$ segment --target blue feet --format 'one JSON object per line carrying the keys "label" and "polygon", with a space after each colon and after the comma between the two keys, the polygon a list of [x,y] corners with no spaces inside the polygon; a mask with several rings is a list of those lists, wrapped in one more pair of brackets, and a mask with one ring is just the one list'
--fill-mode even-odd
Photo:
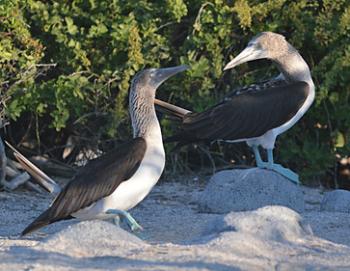
{"label": "blue feet", "polygon": [[118,226],[120,221],[119,217],[121,216],[125,218],[132,232],[133,231],[139,231],[143,230],[142,226],[139,225],[136,221],[127,211],[113,209],[107,210],[106,214],[112,214],[117,216],[114,219],[114,223]]}
{"label": "blue feet", "polygon": [[261,168],[265,168],[266,166],[264,165],[268,163],[265,163],[262,161],[258,147],[258,146],[255,145],[251,148],[253,148],[254,153],[257,166],[257,167]]}
{"label": "blue feet", "polygon": [[280,174],[288,179],[294,183],[299,184],[300,184],[298,174],[297,174],[289,169],[285,168],[279,164],[275,164],[273,158],[273,150],[271,149],[267,149],[268,158],[268,162],[263,162],[260,155],[259,150],[257,146],[252,146],[256,160],[257,167],[260,168],[272,170]]}
{"label": "blue feet", "polygon": [[280,174],[296,184],[300,184],[299,179],[299,178],[298,174],[297,174],[291,170],[287,168],[285,168],[279,164],[277,164],[273,163],[272,165],[266,162],[267,166],[266,168],[274,171]]}

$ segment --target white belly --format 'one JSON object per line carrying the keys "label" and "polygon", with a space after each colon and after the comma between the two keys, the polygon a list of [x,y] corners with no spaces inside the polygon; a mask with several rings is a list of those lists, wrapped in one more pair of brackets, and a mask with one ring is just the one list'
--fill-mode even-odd
{"label": "white belly", "polygon": [[103,198],[92,205],[73,214],[73,216],[83,220],[88,219],[102,218],[107,217],[103,214],[109,209],[128,210],[134,207],[145,198],[159,179],[163,171],[165,164],[165,155],[162,140],[146,140],[147,146],[145,155],[138,169],[132,177],[126,181],[122,182],[114,192],[110,196]]}

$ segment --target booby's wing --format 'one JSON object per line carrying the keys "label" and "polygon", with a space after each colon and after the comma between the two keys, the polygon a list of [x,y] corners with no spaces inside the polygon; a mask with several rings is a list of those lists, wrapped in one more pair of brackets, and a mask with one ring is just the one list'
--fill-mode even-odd
{"label": "booby's wing", "polygon": [[307,83],[303,82],[297,82],[286,85],[269,88],[262,91],[250,91],[227,98],[222,102],[200,113],[192,113],[185,115],[182,125],[182,131],[169,139],[168,141],[180,141],[189,143],[202,140],[205,141],[220,140],[235,140],[249,138],[259,137],[269,130],[280,126],[289,120],[296,114],[307,98],[309,91],[309,87]]}
{"label": "booby's wing", "polygon": [[[287,84],[282,76],[278,76],[278,77],[271,79],[259,82],[259,83],[249,85],[245,87],[235,89],[226,95],[224,99],[229,99],[235,96],[248,93],[262,91],[266,89],[275,87],[285,85]],[[156,106],[156,110],[158,111],[177,118],[181,120],[183,119],[185,115],[192,112],[188,110],[172,104],[163,101],[155,98],[154,102]]]}
{"label": "booby's wing", "polygon": [[146,142],[143,138],[139,137],[121,146],[117,149],[89,162],[86,166],[82,168],[72,180],[67,184],[54,201],[51,206],[29,225],[22,233],[24,235],[37,229],[57,221],[71,218],[71,214],[89,206],[100,199],[111,195],[122,182],[128,180],[137,170],[145,154],[146,148]]}

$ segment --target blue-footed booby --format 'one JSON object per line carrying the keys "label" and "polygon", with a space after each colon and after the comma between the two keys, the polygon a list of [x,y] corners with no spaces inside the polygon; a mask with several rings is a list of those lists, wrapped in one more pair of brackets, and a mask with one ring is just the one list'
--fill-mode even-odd
{"label": "blue-footed booby", "polygon": [[49,208],[31,223],[22,233],[24,235],[50,224],[58,221],[73,218],[77,218],[82,220],[115,218],[121,216],[125,217],[132,230],[143,229],[127,211],[135,206],[146,197],[161,176],[165,163],[165,155],[160,126],[155,112],[154,103],[156,89],[168,78],[189,68],[184,66],[156,69],[146,69],[136,74],[132,81],[129,96],[129,108],[133,130],[133,140],[102,156],[91,161],[79,171],[75,177],[61,190]]}
{"label": "blue-footed booby", "polygon": [[[273,156],[273,150],[277,136],[290,128],[302,117],[312,104],[315,96],[315,88],[308,65],[294,47],[286,41],[284,36],[270,32],[262,32],[253,38],[242,52],[226,65],[224,71],[246,62],[265,58],[272,61],[280,71],[279,75],[273,79],[238,89],[226,96],[224,100],[202,112],[194,113],[159,100],[154,101],[161,108],[182,119],[181,130],[176,134],[165,141],[171,142],[177,141],[181,144],[185,144],[200,141],[208,141],[221,140],[231,142],[239,142],[244,141],[253,149],[258,167],[270,169],[280,173],[295,183],[299,182],[298,175],[290,170],[274,163]],[[259,152],[259,145],[267,150],[268,162],[263,162]]]}

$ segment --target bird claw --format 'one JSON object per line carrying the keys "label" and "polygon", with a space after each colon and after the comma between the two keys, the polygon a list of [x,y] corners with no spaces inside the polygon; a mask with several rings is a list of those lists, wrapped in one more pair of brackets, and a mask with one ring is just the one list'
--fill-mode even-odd
{"label": "bird claw", "polygon": [[137,223],[137,222],[128,212],[125,216],[127,222],[132,232],[138,231],[142,231],[143,229],[143,227]]}
{"label": "bird claw", "polygon": [[132,232],[141,231],[145,230],[143,228],[143,227],[136,222],[136,224],[132,224],[132,225],[129,224],[130,227]]}

